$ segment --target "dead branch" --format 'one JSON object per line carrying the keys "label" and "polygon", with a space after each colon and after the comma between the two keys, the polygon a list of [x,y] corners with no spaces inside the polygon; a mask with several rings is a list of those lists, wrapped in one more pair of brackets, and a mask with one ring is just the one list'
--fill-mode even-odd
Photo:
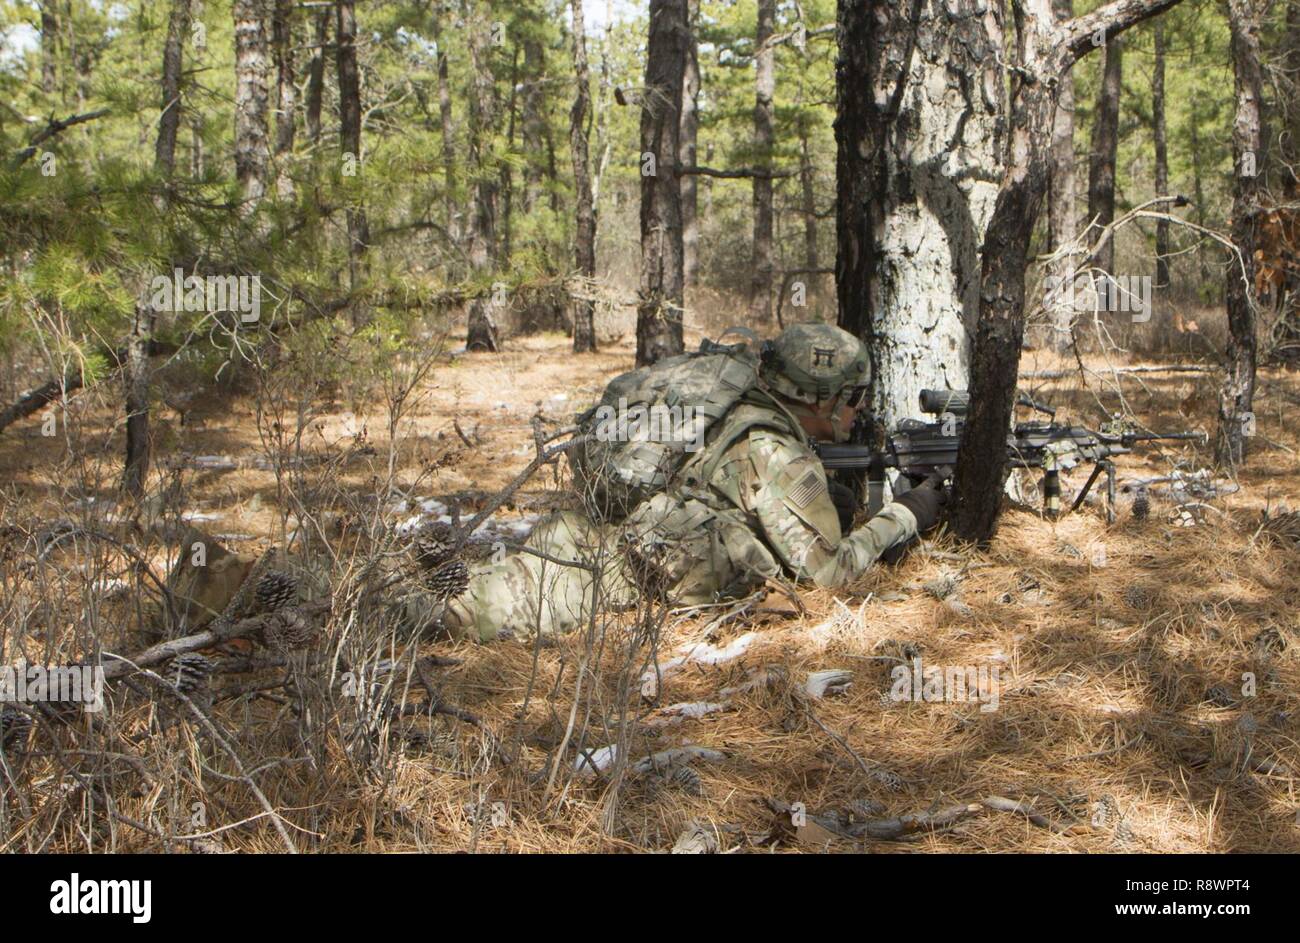
{"label": "dead branch", "polygon": [[330,600],[320,600],[270,614],[260,615],[232,622],[220,619],[214,620],[213,626],[200,632],[154,645],[129,658],[106,652],[101,653],[103,658],[110,661],[103,666],[104,678],[110,680],[127,677],[142,669],[163,663],[181,654],[211,648],[230,640],[255,636],[277,620],[285,618],[286,614],[298,614],[305,618],[314,618],[330,611]]}
{"label": "dead branch", "polygon": [[32,137],[27,147],[17,152],[11,162],[11,169],[15,170],[20,167],[37,152],[40,144],[52,137],[76,125],[90,121],[109,114],[110,109],[104,108],[95,111],[79,114],[75,114],[63,119],[56,119],[52,117],[44,128]]}

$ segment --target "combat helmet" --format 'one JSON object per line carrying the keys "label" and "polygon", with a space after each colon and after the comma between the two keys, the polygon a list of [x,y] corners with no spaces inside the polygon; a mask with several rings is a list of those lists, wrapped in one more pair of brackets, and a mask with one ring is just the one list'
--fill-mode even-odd
{"label": "combat helmet", "polygon": [[828,324],[810,322],[792,325],[774,339],[766,342],[762,350],[762,376],[768,386],[785,397],[799,402],[815,405],[837,395],[846,388],[866,384],[870,377],[870,367],[865,345],[850,333]]}

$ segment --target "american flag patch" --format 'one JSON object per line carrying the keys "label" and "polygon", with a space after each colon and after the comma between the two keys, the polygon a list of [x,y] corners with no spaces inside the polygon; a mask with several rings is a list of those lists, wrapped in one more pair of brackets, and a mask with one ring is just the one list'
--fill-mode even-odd
{"label": "american flag patch", "polygon": [[804,509],[815,499],[826,492],[826,486],[824,480],[811,468],[794,486],[787,496],[789,501],[798,508]]}

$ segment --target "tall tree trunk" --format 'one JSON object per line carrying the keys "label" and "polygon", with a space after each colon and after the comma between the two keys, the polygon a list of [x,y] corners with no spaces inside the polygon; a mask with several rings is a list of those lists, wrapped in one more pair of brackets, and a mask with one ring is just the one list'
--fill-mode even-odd
{"label": "tall tree trunk", "polygon": [[1253,399],[1256,377],[1255,258],[1263,189],[1259,173],[1265,166],[1265,140],[1263,132],[1263,73],[1261,64],[1258,14],[1252,0],[1228,0],[1228,7],[1236,102],[1232,134],[1235,173],[1234,178],[1231,236],[1241,258],[1231,260],[1227,270],[1225,292],[1230,337],[1225,356],[1226,377],[1220,396],[1218,437],[1215,456],[1223,464],[1238,465],[1246,459],[1249,435],[1253,433]]}
{"label": "tall tree trunk", "polygon": [[684,296],[684,275],[680,177],[677,171],[683,79],[688,49],[687,0],[650,0],[648,46],[640,128],[642,171],[640,219],[641,265],[637,321],[637,365],[647,365],[684,351],[682,320]]}
{"label": "tall tree trunk", "polygon": [[[688,0],[688,23],[689,35],[683,85],[679,156],[680,163],[685,166],[697,166],[697,148],[699,123],[698,108],[700,81],[698,42],[695,31],[699,15],[699,0]],[[698,282],[698,243],[699,235],[698,212],[698,179],[694,174],[681,177],[684,285],[690,288]]]}
{"label": "tall tree trunk", "polygon": [[[513,160],[504,160],[499,162],[501,209],[498,220],[499,244],[495,256],[498,266],[508,269],[512,251],[513,219]],[[508,101],[504,152],[508,154],[514,150],[517,107],[517,94],[520,82],[519,69],[519,49],[515,46],[509,79],[510,94]]]}
{"label": "tall tree trunk", "polygon": [[53,95],[57,87],[59,18],[56,9],[57,0],[40,0],[40,37],[42,74],[41,87],[44,94]]}
{"label": "tall tree trunk", "polygon": [[543,175],[543,163],[537,158],[545,149],[546,112],[545,93],[546,70],[543,44],[538,37],[530,35],[523,45],[524,91],[522,105],[522,140],[525,153],[528,157],[524,167],[524,190],[520,208],[526,216],[532,211],[541,194]]}
{"label": "tall tree trunk", "polygon": [[235,100],[235,166],[243,197],[241,211],[245,216],[255,211],[266,192],[269,157],[267,115],[268,117],[266,10],[265,0],[233,0],[236,87]]}
{"label": "tall tree trunk", "polygon": [[443,169],[444,199],[448,237],[454,243],[458,242],[460,231],[460,215],[456,194],[456,158],[451,90],[449,75],[449,60],[442,38],[442,24],[441,17],[448,14],[441,10],[436,10],[432,20],[432,33],[434,38],[437,57],[437,84]]}
{"label": "tall tree trunk", "polygon": [[166,178],[170,179],[174,171],[176,142],[181,116],[182,44],[189,36],[190,0],[173,0],[164,48],[161,90],[162,103],[155,152],[155,168]]}
{"label": "tall tree trunk", "polygon": [[[340,106],[340,143],[344,161],[350,161],[358,174],[362,174],[362,121],[359,68],[357,63],[355,6],[352,0],[338,0],[336,7],[336,36],[337,72]],[[346,213],[349,245],[349,286],[354,291],[358,289],[368,275],[366,259],[370,238],[367,214],[359,196],[355,205],[350,205]],[[363,307],[353,305],[354,324],[363,324],[368,317]]]}
{"label": "tall tree trunk", "polygon": [[840,326],[865,339],[872,356],[871,420],[878,426],[893,426],[899,419],[919,416],[918,397],[922,388],[965,388],[969,363],[969,339],[979,311],[979,252],[997,195],[1006,135],[1003,83],[1001,4],[951,3],[946,0],[839,0],[837,82],[837,242],[836,271]]}
{"label": "tall tree trunk", "polygon": [[[482,17],[471,14],[467,3],[465,22],[471,69],[471,84],[469,100],[469,158],[475,181],[473,205],[469,217],[469,259],[472,270],[480,278],[492,270],[496,256],[497,201],[500,175],[492,165],[491,142],[496,116],[494,76],[491,67],[489,25]],[[488,301],[481,296],[471,300],[468,313],[467,350],[497,351],[499,344],[498,329]]]}
{"label": "tall tree trunk", "polygon": [[753,143],[755,168],[766,172],[752,179],[753,218],[752,271],[750,298],[750,323],[767,325],[772,319],[772,290],[774,266],[772,153],[775,143],[774,119],[775,67],[775,46],[771,41],[775,31],[776,0],[758,0],[755,40],[755,82],[756,94]]}
{"label": "tall tree trunk", "polygon": [[[575,98],[570,113],[570,139],[575,186],[575,233],[574,252],[577,275],[585,280],[595,279],[595,236],[596,228],[588,143],[588,115],[590,99],[590,77],[585,39],[583,0],[570,0],[572,19],[572,50],[575,80]],[[594,302],[588,297],[574,297],[572,310],[574,352],[595,352]],[[581,286],[581,293],[587,296],[590,284]]]}
{"label": "tall tree trunk", "polygon": [[[1076,187],[1076,166],[1074,146],[1074,78],[1072,69],[1061,77],[1053,123],[1049,176],[1050,190],[1048,201],[1049,230],[1051,249],[1055,251],[1074,242],[1077,236]],[[1050,326],[1049,347],[1062,352],[1070,345],[1075,314],[1072,290],[1059,290],[1048,296]],[[1048,274],[1060,289],[1073,289],[1076,259],[1069,256],[1053,263]],[[1052,0],[1053,15],[1058,23],[1067,22],[1073,15],[1073,0]]]}
{"label": "tall tree trunk", "polygon": [[819,268],[818,234],[817,215],[815,195],[815,169],[811,152],[808,129],[801,123],[800,154],[800,177],[805,248],[804,257],[804,267],[812,271]]}
{"label": "tall tree trunk", "polygon": [[137,499],[143,496],[150,465],[149,421],[149,368],[148,355],[151,336],[150,311],[145,304],[136,304],[133,331],[128,344],[124,373],[125,389],[126,439],[125,462],[122,485],[126,493]]}
{"label": "tall tree trunk", "polygon": [[272,34],[272,45],[277,79],[274,153],[277,161],[277,192],[281,199],[290,199],[293,194],[293,181],[288,166],[294,149],[296,110],[292,30],[296,0],[275,0]]}
{"label": "tall tree trunk", "polygon": [[1104,30],[1113,50],[1118,34],[1150,16],[1176,5],[1180,0],[1117,0],[1056,26],[1050,0],[1024,0],[1017,12],[1016,64],[1011,87],[1009,159],[982,251],[979,318],[973,353],[969,411],[962,437],[954,483],[955,499],[950,521],[957,537],[983,543],[993,536],[1008,470],[1006,437],[1011,423],[1024,325],[1025,276],[1029,245],[1047,187],[1056,87],[1075,61],[1092,48],[1091,37]]}
{"label": "tall tree trunk", "polygon": [[[1167,133],[1165,103],[1165,71],[1166,41],[1163,21],[1157,19],[1153,25],[1155,46],[1152,85],[1152,114],[1154,149],[1154,187],[1157,196],[1169,195]],[[1156,225],[1156,289],[1168,289],[1170,282],[1169,268],[1170,226],[1167,220],[1159,219]]]}
{"label": "tall tree trunk", "polygon": [[314,15],[314,46],[308,68],[308,80],[306,93],[305,124],[309,140],[313,145],[319,142],[321,135],[321,120],[325,67],[326,46],[329,32],[330,12],[328,6],[317,10]]}
{"label": "tall tree trunk", "polygon": [[[1098,95],[1092,136],[1089,175],[1088,212],[1090,224],[1101,227],[1109,226],[1114,221],[1119,112],[1122,89],[1122,42],[1118,37],[1107,35],[1104,56],[1103,76]],[[1092,261],[1094,265],[1108,274],[1114,275],[1114,239],[1108,239]]]}

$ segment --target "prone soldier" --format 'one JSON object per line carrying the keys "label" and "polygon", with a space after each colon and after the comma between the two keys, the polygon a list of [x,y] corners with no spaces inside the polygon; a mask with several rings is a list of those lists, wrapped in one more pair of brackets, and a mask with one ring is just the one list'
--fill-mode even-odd
{"label": "prone soldier", "polygon": [[[645,381],[645,370],[660,371],[659,388],[686,389],[703,362],[733,353],[701,399],[695,439],[702,446],[683,456],[666,479],[633,493],[639,499],[622,514],[610,513],[608,505],[552,514],[536,526],[522,549],[470,569],[468,588],[449,602],[423,591],[411,593],[401,603],[404,620],[417,629],[443,629],[455,635],[485,641],[520,634],[565,632],[585,623],[601,607],[616,610],[633,606],[641,595],[654,594],[674,605],[692,606],[745,597],[770,579],[787,578],[836,589],[861,577],[885,553],[936,525],[948,492],[931,481],[904,493],[863,524],[854,528],[841,485],[829,481],[811,441],[845,441],[870,378],[868,353],[859,338],[828,324],[796,324],[763,346],[761,359],[744,348],[711,345],[713,358],[689,354],[625,376]],[[631,385],[621,377],[611,383],[611,391]],[[588,477],[589,492],[601,490]]]}

